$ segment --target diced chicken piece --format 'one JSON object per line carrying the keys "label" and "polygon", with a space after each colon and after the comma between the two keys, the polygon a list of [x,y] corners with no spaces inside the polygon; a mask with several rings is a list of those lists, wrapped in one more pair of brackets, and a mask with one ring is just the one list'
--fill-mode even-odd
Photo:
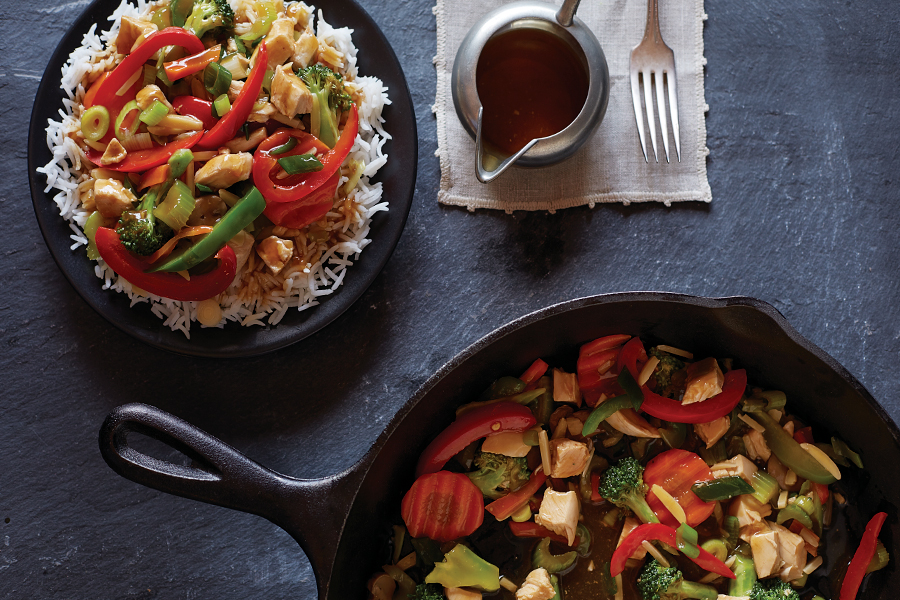
{"label": "diced chicken piece", "polygon": [[462,588],[456,587],[450,588],[444,587],[444,593],[447,599],[448,600],[482,600],[483,596],[481,591],[469,588]]}
{"label": "diced chicken piece", "polygon": [[566,537],[569,545],[573,545],[580,512],[580,504],[576,491],[557,492],[548,488],[544,493],[539,512],[535,517],[535,522],[558,534]]}
{"label": "diced chicken piece", "polygon": [[750,545],[757,575],[758,578],[763,578],[777,573],[781,567],[782,561],[779,556],[777,539],[775,530],[769,530],[755,534],[750,539]]}
{"label": "diced chicken piece", "polygon": [[285,15],[294,20],[300,30],[308,27],[310,16],[311,16],[310,9],[304,2],[290,2],[285,8]]}
{"label": "diced chicken piece", "polygon": [[373,600],[391,600],[396,588],[396,582],[388,575],[382,572],[374,576],[368,581],[367,586],[370,593],[369,599]]}
{"label": "diced chicken piece", "polygon": [[119,30],[116,40],[116,47],[118,52],[124,54],[129,54],[132,50],[137,40],[142,40],[159,28],[156,25],[149,21],[129,16],[122,16]]}
{"label": "diced chicken piece", "polygon": [[752,485],[752,475],[759,469],[756,465],[744,455],[739,454],[731,459],[716,464],[711,467],[712,475],[717,478],[729,476],[739,476]]}
{"label": "diced chicken piece", "polygon": [[524,457],[529,453],[532,447],[524,444],[524,432],[502,432],[486,437],[480,449],[484,452],[488,452],[513,457]]}
{"label": "diced chicken piece", "polygon": [[715,358],[711,357],[692,364],[686,368],[687,382],[682,404],[689,404],[702,401],[721,393],[724,382],[724,376]]}
{"label": "diced chicken piece", "polygon": [[128,153],[116,138],[112,138],[100,159],[100,164],[106,166],[119,163],[125,159]]}
{"label": "diced chicken piece", "polygon": [[618,411],[612,415],[606,420],[613,428],[622,433],[636,437],[645,438],[660,438],[659,429],[651,425],[642,417],[631,408],[627,408]]}
{"label": "diced chicken piece", "polygon": [[253,156],[249,153],[242,152],[235,154],[220,154],[211,159],[195,173],[195,183],[201,184],[214,189],[226,188],[240,181],[250,178]]}
{"label": "diced chicken piece", "polygon": [[135,100],[138,106],[141,110],[145,110],[152,104],[154,100],[158,100],[168,108],[171,113],[174,109],[160,88],[154,84],[144,86],[137,94]]}
{"label": "diced chicken piece", "polygon": [[272,22],[270,29],[265,38],[265,41],[268,54],[268,64],[269,68],[273,68],[286,62],[294,53],[294,20],[288,17],[279,17]]}
{"label": "diced chicken piece", "polygon": [[772,513],[772,507],[768,504],[763,504],[758,501],[750,494],[744,494],[736,497],[729,505],[728,514],[738,518],[739,525],[743,527],[760,521]]}
{"label": "diced chicken piece", "polygon": [[730,417],[727,415],[713,421],[706,423],[694,425],[694,431],[705,444],[707,449],[711,448],[717,441],[723,437],[728,430],[730,425]]}
{"label": "diced chicken piece", "polygon": [[802,570],[806,566],[807,554],[804,541],[801,536],[795,534],[783,526],[773,523],[768,523],[770,529],[753,535],[750,539],[750,545],[758,578],[763,578],[777,573],[785,582],[802,577]]}
{"label": "diced chicken piece", "polygon": [[516,600],[549,600],[556,595],[555,591],[551,583],[549,574],[547,570],[543,568],[539,568],[530,572],[527,576],[525,581],[515,593]]}
{"label": "diced chicken piece", "polygon": [[288,240],[284,240],[275,236],[269,236],[261,241],[257,246],[257,253],[272,273],[273,275],[277,275],[286,265],[291,258],[293,253],[294,245],[292,241]]}
{"label": "diced chicken piece", "polygon": [[261,123],[266,123],[271,118],[279,112],[272,103],[264,100],[255,102],[253,111],[249,115],[247,120],[250,122]]}
{"label": "diced chicken piece", "polygon": [[131,191],[125,188],[120,181],[113,179],[96,179],[94,182],[94,194],[95,206],[102,216],[109,218],[119,218],[124,211],[132,209],[137,199]]}
{"label": "diced chicken piece", "polygon": [[233,104],[243,88],[244,81],[237,80],[239,81],[232,80],[227,91],[227,95],[229,99],[229,101]]}
{"label": "diced chicken piece", "polygon": [[294,48],[294,52],[292,56],[292,61],[295,67],[305,68],[313,62],[318,50],[319,42],[310,28],[303,32],[295,43]]}
{"label": "diced chicken piece", "polygon": [[587,444],[566,438],[560,438],[549,441],[551,456],[551,477],[558,478],[565,478],[581,474],[590,459],[590,450]]}
{"label": "diced chicken piece", "polygon": [[771,455],[771,451],[768,446],[761,432],[751,428],[748,433],[743,436],[743,441],[750,459],[755,460],[768,461]]}
{"label": "diced chicken piece", "polygon": [[241,132],[224,145],[232,153],[253,151],[267,136],[267,130],[264,127],[253,130],[248,138]]}
{"label": "diced chicken piece", "polygon": [[739,528],[739,538],[745,542],[749,543],[752,536],[770,530],[769,521],[762,520]]}
{"label": "diced chicken piece", "polygon": [[299,114],[310,113],[313,107],[313,96],[303,81],[288,68],[280,64],[275,70],[271,85],[271,102],[280,112],[289,117]]}
{"label": "diced chicken piece", "polygon": [[[616,545],[618,547],[631,531],[642,524],[639,520],[633,517],[626,517],[623,528]],[[638,560],[642,560],[646,556],[647,551],[643,546],[639,546],[629,558]]]}
{"label": "diced chicken piece", "polygon": [[803,537],[778,524],[773,524],[772,527],[776,533],[776,537],[779,545],[779,555],[783,562],[782,569],[778,575],[785,581],[791,581],[799,578],[803,576],[803,570],[806,566],[808,557],[806,547],[806,543]]}
{"label": "diced chicken piece", "polygon": [[235,253],[237,261],[237,272],[236,279],[240,278],[241,272],[251,253],[255,242],[255,238],[244,230],[240,230],[232,239],[226,243],[233,249]]}
{"label": "diced chicken piece", "polygon": [[555,402],[575,404],[577,406],[581,406],[582,400],[582,395],[577,380],[577,374],[573,373],[567,373],[559,369],[553,368],[553,398]]}
{"label": "diced chicken piece", "polygon": [[216,195],[205,195],[196,199],[194,209],[188,219],[186,224],[190,226],[213,226],[218,222],[228,209],[228,207],[222,199]]}

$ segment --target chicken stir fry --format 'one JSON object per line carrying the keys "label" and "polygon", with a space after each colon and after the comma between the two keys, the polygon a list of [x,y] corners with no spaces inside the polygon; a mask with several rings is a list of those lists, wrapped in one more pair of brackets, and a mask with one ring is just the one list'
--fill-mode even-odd
{"label": "chicken stir fry", "polygon": [[[370,598],[377,600],[477,599],[496,592],[516,600],[619,598],[650,600],[692,598],[711,600],[807,600],[816,597],[810,584],[823,574],[824,535],[846,503],[839,484],[842,469],[862,468],[861,458],[839,439],[816,445],[812,428],[788,411],[785,393],[748,386],[746,373],[727,359],[694,356],[685,350],[662,345],[646,349],[640,338],[614,334],[583,345],[572,374],[538,359],[521,377],[502,377],[476,400],[457,409],[457,419],[430,442],[418,460],[415,483],[402,501],[402,525],[394,526],[393,561],[369,581]],[[854,598],[863,574],[884,568],[889,558],[872,523],[857,552],[859,564],[844,575],[840,599]]]}
{"label": "chicken stir fry", "polygon": [[[341,247],[341,257],[362,249],[347,231],[367,224],[371,197],[362,198],[376,167],[366,171],[369,158],[381,152],[370,147],[380,128],[380,106],[388,102],[380,82],[359,78],[349,30],[337,30],[320,20],[317,32],[313,6],[281,0],[156,0],[140,15],[126,3],[104,49],[92,48],[93,58],[83,77],[66,136],[78,148],[77,221],[88,241],[88,254],[122,290],[135,295],[181,302],[213,301],[225,309],[240,305],[244,314],[266,313],[284,304],[285,295],[298,294],[295,305],[313,301],[318,281],[339,277],[334,273],[319,277],[315,271]],[[224,317],[222,311],[205,311],[204,325],[218,325]],[[302,279],[310,289],[297,287]]]}

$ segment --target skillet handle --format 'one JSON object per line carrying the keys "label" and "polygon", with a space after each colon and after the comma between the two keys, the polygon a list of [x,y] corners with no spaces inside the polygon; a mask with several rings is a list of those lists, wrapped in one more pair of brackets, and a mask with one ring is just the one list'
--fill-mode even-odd
{"label": "skillet handle", "polygon": [[[120,475],[132,481],[163,492],[261,516],[283,528],[299,543],[309,559],[315,573],[320,599],[326,596],[337,547],[349,507],[359,483],[359,474],[353,469],[337,476],[314,480],[304,480],[287,477],[260,465],[227,444],[183,420],[160,409],[145,404],[133,403],[118,407],[108,415],[100,429],[99,442],[101,454],[109,466]],[[194,464],[186,466],[148,456],[128,444],[128,433],[138,433],[162,442],[191,458]],[[331,501],[321,502],[325,495]]]}

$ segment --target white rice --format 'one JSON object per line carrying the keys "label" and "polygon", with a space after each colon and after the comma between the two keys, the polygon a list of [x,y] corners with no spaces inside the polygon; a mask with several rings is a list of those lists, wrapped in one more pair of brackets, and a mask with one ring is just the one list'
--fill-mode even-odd
{"label": "white rice", "polygon": [[[388,202],[382,200],[382,184],[370,180],[387,161],[382,147],[391,136],[383,129],[382,109],[390,103],[384,83],[374,77],[357,75],[357,48],[353,45],[350,28],[335,28],[325,22],[319,10],[316,35],[344,55],[346,79],[360,88],[363,101],[359,103],[359,133],[348,158],[364,162],[365,167],[359,183],[349,195],[358,208],[345,215],[335,209],[328,213],[328,228],[337,242],[329,247],[322,242],[313,254],[315,259],[299,268],[285,268],[283,286],[253,297],[238,295],[237,282],[218,298],[223,314],[220,329],[229,321],[245,326],[273,326],[280,322],[290,309],[302,311],[312,308],[339,289],[345,278],[347,270],[371,241],[368,237],[372,218],[376,213],[388,210]],[[61,87],[67,95],[59,112],[60,120],[48,119],[47,144],[54,156],[50,162],[37,170],[48,178],[45,193],[56,190],[53,200],[73,231],[71,250],[83,253],[88,241],[82,229],[91,212],[82,207],[79,185],[89,180],[82,151],[70,135],[80,136],[80,103],[89,84],[116,61],[107,49],[117,36],[121,15],[139,16],[150,6],[145,0],[136,0],[136,5],[124,0],[110,17],[111,28],[98,34],[96,23],[85,35],[80,46],[71,53],[61,72]],[[100,259],[93,269],[104,289],[126,294],[133,305],[148,303],[152,312],[168,327],[190,338],[190,327],[196,322],[197,302],[183,302],[134,292],[130,283],[120,277]]]}

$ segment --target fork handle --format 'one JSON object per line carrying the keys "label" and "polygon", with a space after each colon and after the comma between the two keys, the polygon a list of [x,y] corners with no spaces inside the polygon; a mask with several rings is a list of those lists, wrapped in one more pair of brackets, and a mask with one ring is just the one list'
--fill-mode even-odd
{"label": "fork handle", "polygon": [[662,38],[659,25],[658,4],[658,0],[648,0],[647,9],[647,17],[644,35],[644,40],[650,40],[655,43],[661,42]]}

